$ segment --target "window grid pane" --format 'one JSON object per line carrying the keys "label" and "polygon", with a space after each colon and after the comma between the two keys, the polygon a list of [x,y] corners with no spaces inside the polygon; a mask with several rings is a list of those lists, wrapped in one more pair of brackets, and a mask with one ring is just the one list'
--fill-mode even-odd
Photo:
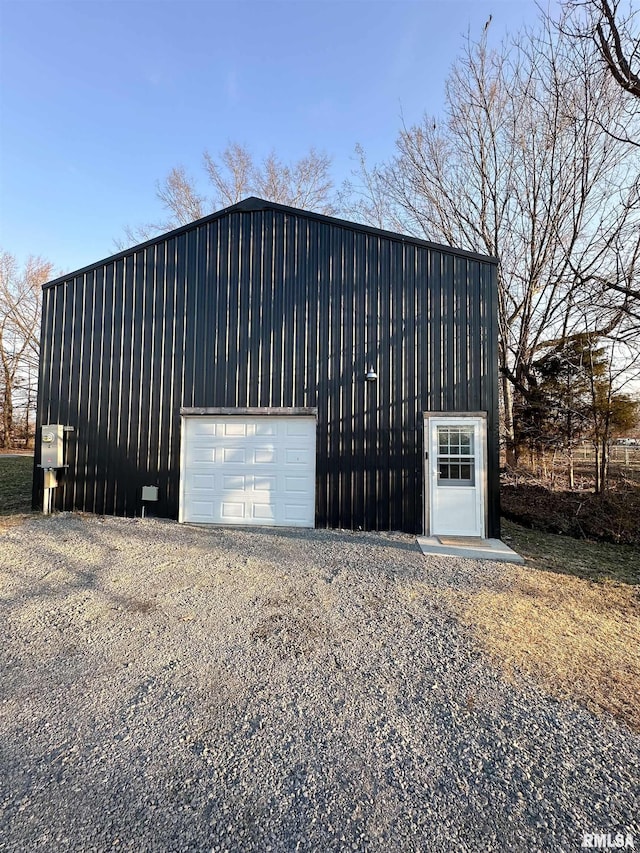
{"label": "window grid pane", "polygon": [[473,485],[475,478],[474,428],[464,427],[438,427],[438,479],[447,482],[451,485]]}

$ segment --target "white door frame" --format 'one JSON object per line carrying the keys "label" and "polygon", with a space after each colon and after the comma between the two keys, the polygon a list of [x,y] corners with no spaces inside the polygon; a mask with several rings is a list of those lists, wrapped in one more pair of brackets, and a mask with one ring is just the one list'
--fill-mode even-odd
{"label": "white door frame", "polygon": [[460,425],[472,418],[479,427],[479,446],[477,450],[476,472],[478,487],[478,498],[481,503],[480,513],[482,527],[480,535],[485,538],[488,527],[488,507],[487,496],[488,492],[487,473],[487,412],[454,412],[432,411],[423,413],[423,502],[424,508],[423,529],[425,535],[438,535],[432,533],[432,489],[434,481],[435,460],[431,458],[431,432],[433,427],[439,425]]}

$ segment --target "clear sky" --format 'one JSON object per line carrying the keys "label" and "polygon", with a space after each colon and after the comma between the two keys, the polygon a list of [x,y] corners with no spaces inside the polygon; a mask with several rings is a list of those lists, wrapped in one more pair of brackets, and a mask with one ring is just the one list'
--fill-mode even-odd
{"label": "clear sky", "polygon": [[417,2],[298,0],[294,2],[135,2],[131,0],[48,2],[0,0],[0,248],[23,259],[36,253],[54,262],[58,272],[70,271],[112,254],[125,226],[163,219],[154,184],[175,165],[182,164],[192,176],[201,177],[202,150],[216,154],[231,140],[243,143],[260,159],[273,149],[284,160],[303,156],[312,145],[332,156],[335,183],[340,184],[354,166],[353,148],[359,141],[374,161],[390,157],[402,115],[408,124],[442,108],[444,80],[467,32],[478,37],[490,13],[493,41],[537,18],[535,0],[424,0]]}

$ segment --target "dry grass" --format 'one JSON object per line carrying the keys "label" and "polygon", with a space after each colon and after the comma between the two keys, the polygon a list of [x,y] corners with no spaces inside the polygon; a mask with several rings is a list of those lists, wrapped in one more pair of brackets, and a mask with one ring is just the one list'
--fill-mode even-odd
{"label": "dry grass", "polygon": [[572,698],[595,713],[606,712],[640,732],[640,601],[636,587],[610,582],[597,583],[579,578],[514,566],[506,569],[502,588],[484,588],[473,594],[451,596],[450,603],[460,619],[474,631],[480,644],[509,679],[517,680],[520,675],[532,677],[557,699]]}
{"label": "dry grass", "polygon": [[15,458],[3,458],[0,454],[0,516],[4,516],[29,512],[31,508],[31,488],[33,473],[33,457],[27,456]]}

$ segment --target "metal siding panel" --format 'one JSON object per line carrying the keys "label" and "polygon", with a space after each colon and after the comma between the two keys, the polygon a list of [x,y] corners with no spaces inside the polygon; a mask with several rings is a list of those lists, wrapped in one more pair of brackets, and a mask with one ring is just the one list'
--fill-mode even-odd
{"label": "metal siding panel", "polygon": [[[185,285],[184,336],[183,381],[183,398],[182,405],[189,406],[196,406],[196,386],[195,367],[197,355],[197,347],[202,343],[198,335],[198,310],[199,306],[198,297],[198,286],[196,270],[196,256],[195,251],[197,238],[195,232],[191,231],[185,235],[185,243],[182,250],[185,258],[184,277]],[[222,339],[221,328],[218,321],[217,330]]]}
{"label": "metal siding panel", "polygon": [[366,348],[366,292],[367,268],[367,235],[357,232],[354,236],[354,314],[353,321],[355,342],[354,346],[355,352],[353,374],[354,396],[353,431],[353,448],[352,501],[351,526],[355,529],[362,529],[366,526],[365,509],[365,475],[366,453],[365,406],[368,390],[364,377],[367,369],[368,354]]}
{"label": "metal siding panel", "polygon": [[216,373],[214,356],[215,328],[212,311],[216,298],[217,283],[216,270],[216,253],[214,248],[217,244],[217,230],[218,222],[213,222],[200,229],[199,252],[199,278],[202,295],[202,336],[200,340],[200,348],[196,356],[202,376],[203,388],[203,399],[208,400],[215,393]]}
{"label": "metal siding panel", "polygon": [[497,310],[497,266],[484,263],[482,269],[486,283],[485,298],[487,305],[487,354],[488,394],[485,407],[488,412],[488,451],[488,520],[489,536],[500,538],[500,487],[499,464],[499,428],[498,405],[498,362],[497,339],[498,333]]}
{"label": "metal siding panel", "polygon": [[452,258],[453,268],[453,307],[452,314],[453,336],[453,367],[452,371],[453,387],[453,411],[467,411],[466,374],[464,367],[466,360],[466,318],[465,303],[466,289],[465,285],[466,277],[466,260],[458,258]]}
{"label": "metal siding panel", "polygon": [[273,214],[269,212],[264,215],[261,235],[262,253],[262,262],[260,272],[260,295],[261,317],[260,327],[261,331],[260,339],[261,343],[260,360],[260,392],[258,405],[263,406],[270,405],[271,397],[271,381],[272,359],[271,347],[272,341],[273,271],[272,267],[273,251],[272,235],[273,231]]}
{"label": "metal siding panel", "polygon": [[[216,398],[223,392],[226,381],[223,358],[219,354],[219,348],[224,346],[224,339],[221,333],[219,311],[226,311],[227,286],[225,273],[221,266],[221,234],[220,230],[224,223],[214,222],[210,225],[207,241],[208,245],[207,256],[208,282],[204,313],[204,338],[201,342],[201,358],[207,366],[209,380],[206,385],[205,402],[211,398]],[[225,306],[222,310],[220,303],[223,298]]]}
{"label": "metal siding panel", "polygon": [[271,355],[269,368],[270,372],[271,401],[270,405],[282,406],[282,396],[283,336],[283,326],[285,302],[284,297],[284,214],[278,213],[273,216],[272,247],[272,283],[271,306]]}
{"label": "metal siding panel", "polygon": [[262,250],[263,242],[262,237],[263,217],[257,214],[251,213],[248,218],[251,227],[249,252],[250,256],[249,295],[248,299],[249,309],[249,315],[247,324],[248,334],[248,345],[247,354],[249,366],[247,400],[249,406],[255,407],[259,405],[260,394],[261,361],[263,350],[262,317]]}
{"label": "metal siding panel", "polygon": [[428,410],[443,410],[442,395],[443,373],[442,350],[442,295],[441,272],[441,254],[433,252],[429,255],[429,265],[425,287],[428,287],[429,299],[429,306],[426,317],[426,321],[429,331],[429,362],[427,379],[428,387]]}
{"label": "metal siding panel", "polygon": [[340,374],[342,381],[340,397],[340,412],[338,430],[339,434],[338,451],[341,462],[341,477],[339,501],[339,519],[350,518],[352,513],[354,462],[353,453],[353,427],[354,393],[357,380],[358,367],[354,349],[355,308],[354,303],[354,240],[352,231],[343,234],[340,260],[341,270],[341,330],[342,336],[340,358]]}
{"label": "metal siding panel", "polygon": [[225,406],[238,406],[237,391],[237,375],[239,358],[238,347],[238,340],[240,320],[239,287],[239,252],[240,228],[240,214],[234,214],[229,217],[228,224],[228,231],[227,250],[224,279],[226,283],[228,298],[226,354]]}
{"label": "metal siding panel", "polygon": [[293,405],[306,406],[308,397],[307,379],[309,372],[309,365],[314,362],[313,356],[309,354],[308,341],[308,304],[309,298],[307,257],[308,243],[308,224],[306,220],[299,220],[296,231],[295,261],[296,267],[296,319],[295,324],[296,346],[296,357],[294,377],[294,390]]}
{"label": "metal siding panel", "polygon": [[239,258],[238,283],[238,306],[239,304],[237,341],[238,361],[235,380],[235,397],[237,406],[249,406],[249,389],[252,384],[250,378],[252,366],[252,350],[250,345],[249,332],[251,325],[251,290],[250,286],[252,267],[251,263],[252,259],[251,247],[252,235],[252,225],[251,216],[243,216],[240,221],[239,242],[237,249]]}
{"label": "metal siding panel", "polygon": [[402,499],[403,469],[402,464],[402,432],[407,410],[407,404],[403,378],[403,372],[406,356],[406,338],[413,335],[413,327],[405,327],[405,313],[404,294],[413,286],[407,271],[407,247],[394,245],[392,249],[393,260],[390,287],[389,339],[388,344],[390,353],[389,376],[389,399],[390,429],[388,471],[389,495],[390,493],[388,526],[392,529],[400,529],[402,525],[403,504]]}
{"label": "metal siding panel", "polygon": [[163,371],[164,375],[163,398],[164,415],[159,464],[159,479],[161,490],[159,512],[163,511],[165,515],[171,515],[178,501],[177,479],[172,473],[179,464],[179,415],[180,401],[178,396],[180,391],[181,360],[178,356],[177,344],[180,339],[182,318],[179,308],[179,294],[182,290],[176,263],[176,239],[171,239],[166,242],[165,289],[165,306],[167,321],[165,332],[166,340]]}
{"label": "metal siding panel", "polygon": [[[68,425],[72,424],[70,409],[70,387],[72,382],[73,366],[73,281],[67,281],[59,289],[63,298],[61,336],[61,346],[55,353],[57,362],[58,386],[58,410],[56,422]],[[69,476],[69,468],[60,473],[58,480],[59,484],[54,497],[56,506],[60,509],[68,509],[72,480]],[[70,432],[65,438],[65,462],[70,465],[74,446]]]}
{"label": "metal siding panel", "polygon": [[153,396],[153,388],[155,348],[154,344],[155,306],[155,245],[145,249],[145,280],[143,296],[142,335],[142,357],[140,377],[140,402],[138,416],[139,421],[137,446],[136,501],[138,501],[138,489],[147,482],[150,463],[150,442]]}
{"label": "metal siding panel", "polygon": [[282,320],[283,337],[282,346],[282,373],[281,406],[293,406],[294,362],[297,356],[295,345],[295,323],[297,299],[295,256],[296,232],[296,219],[292,217],[285,217],[283,225],[283,278],[282,297],[283,301]]}
{"label": "metal siding panel", "polygon": [[107,440],[107,467],[108,475],[105,479],[103,506],[103,513],[112,512],[116,502],[117,485],[123,482],[123,461],[119,453],[118,440],[118,407],[120,390],[122,355],[122,328],[123,306],[122,293],[123,261],[119,260],[112,265],[111,288],[108,296],[111,306],[111,319],[108,385],[104,392],[107,408],[106,432]]}
{"label": "metal siding panel", "polygon": [[145,360],[149,356],[145,347],[146,299],[146,252],[137,252],[133,258],[133,305],[131,322],[132,328],[132,342],[129,408],[127,412],[127,457],[131,466],[132,476],[128,479],[125,499],[126,513],[133,516],[137,510],[136,482],[141,465],[140,442],[141,420],[145,417],[143,391]]}
{"label": "metal siding panel", "polygon": [[441,277],[442,301],[442,369],[441,406],[444,411],[456,411],[455,390],[456,386],[455,365],[455,311],[453,277],[453,258],[449,255],[441,255],[442,272]]}
{"label": "metal siding panel", "polygon": [[88,460],[88,437],[91,431],[89,419],[91,353],[93,310],[94,274],[90,272],[82,276],[78,295],[79,313],[78,320],[80,328],[81,349],[79,354],[80,358],[78,416],[76,470],[74,504],[77,508],[88,509],[87,496]]}
{"label": "metal siding panel", "polygon": [[[377,445],[376,424],[376,414],[378,403],[378,382],[366,382],[365,399],[364,424],[365,435],[364,462],[365,477],[364,482],[364,503],[363,512],[366,529],[375,529],[376,523],[376,482],[376,449]],[[377,305],[379,266],[379,246],[377,238],[369,234],[366,239],[366,277],[364,282],[365,296],[365,316],[366,320],[365,333],[365,348],[367,362],[375,365],[377,361]]]}
{"label": "metal siding panel", "polygon": [[480,286],[480,265],[473,262],[470,266],[470,275],[468,289],[468,329],[469,333],[468,352],[468,382],[469,386],[468,403],[469,411],[479,411],[483,408],[482,404],[480,378],[482,371],[482,355],[480,347],[480,306],[482,296]]}
{"label": "metal siding panel", "polygon": [[113,316],[113,263],[102,269],[102,281],[99,288],[101,299],[101,335],[99,363],[96,367],[96,372],[98,388],[96,409],[98,418],[95,436],[96,440],[95,507],[96,512],[105,514],[105,490],[107,478],[113,476],[110,470],[110,455],[111,443],[109,434],[110,400],[110,381],[113,355],[111,347]]}
{"label": "metal siding panel", "polygon": [[331,423],[329,416],[329,342],[330,292],[329,286],[327,258],[329,250],[327,228],[322,223],[315,226],[315,249],[317,253],[317,309],[315,313],[317,350],[317,401],[310,404],[318,406],[319,453],[317,475],[318,495],[317,508],[324,527],[329,524],[329,454]]}
{"label": "metal siding panel", "polygon": [[188,247],[188,271],[190,290],[193,295],[194,314],[192,320],[192,335],[189,339],[189,362],[193,400],[193,405],[203,405],[206,399],[206,382],[207,366],[204,362],[204,348],[207,335],[206,298],[206,287],[204,269],[206,257],[203,251],[203,240],[206,244],[206,235],[203,228],[197,228],[189,234]]}
{"label": "metal siding panel", "polygon": [[82,359],[82,279],[75,278],[68,282],[67,304],[69,312],[66,337],[70,343],[68,356],[66,350],[62,358],[68,359],[67,408],[67,417],[65,423],[74,427],[74,432],[67,435],[66,460],[68,467],[64,474],[62,489],[62,504],[66,510],[72,510],[76,505],[77,474],[78,464],[78,440],[80,385],[80,378]]}
{"label": "metal siding panel", "polygon": [[[151,326],[151,341],[152,347],[148,431],[147,471],[143,482],[139,482],[139,489],[144,485],[159,485],[159,473],[162,466],[159,457],[160,446],[163,429],[163,388],[164,382],[163,371],[166,321],[165,288],[164,278],[165,274],[165,242],[159,242],[154,253],[153,294]],[[159,493],[159,503],[156,509],[161,510],[164,495]]]}
{"label": "metal siding panel", "polygon": [[412,247],[414,254],[415,283],[413,297],[409,292],[405,312],[406,324],[411,323],[415,326],[413,336],[408,336],[408,347],[405,365],[405,384],[408,403],[413,409],[408,421],[403,420],[403,511],[402,530],[411,530],[412,524],[416,531],[422,530],[423,500],[423,469],[422,418],[418,415],[429,407],[431,390],[431,377],[433,368],[430,356],[433,327],[429,313],[432,285],[428,277],[431,252],[420,247]]}
{"label": "metal siding panel", "polygon": [[329,447],[329,456],[336,464],[327,465],[327,518],[329,526],[335,527],[339,526],[340,510],[340,492],[341,482],[344,475],[340,446],[341,416],[341,384],[344,380],[341,361],[341,333],[343,321],[342,305],[341,240],[336,228],[330,228],[328,236],[327,278],[326,285],[328,292],[328,320],[327,324],[328,336],[327,381],[327,412]]}
{"label": "metal siding panel", "polygon": [[376,529],[388,529],[389,522],[391,430],[391,410],[395,403],[391,394],[392,349],[391,304],[392,257],[398,259],[392,249],[401,247],[393,247],[390,241],[378,238],[379,248],[379,270],[376,307],[377,327],[376,337],[377,341],[376,363],[378,374],[378,403],[376,409],[375,497],[376,519]]}
{"label": "metal siding panel", "polygon": [[102,343],[103,329],[102,318],[104,295],[104,267],[98,267],[92,277],[90,325],[88,334],[89,350],[89,357],[87,382],[88,392],[88,404],[87,431],[85,438],[87,449],[85,491],[85,503],[90,512],[96,512],[96,477],[98,472],[99,458],[99,381],[102,353]]}
{"label": "metal siding panel", "polygon": [[136,296],[140,289],[135,287],[136,255],[129,255],[124,261],[122,288],[122,326],[119,362],[119,389],[116,432],[115,433],[120,461],[117,486],[115,492],[115,504],[112,510],[120,515],[133,512],[132,502],[128,495],[129,485],[134,475],[136,461],[131,452],[130,434],[131,426],[131,411],[134,381],[137,386],[137,378],[134,373],[136,339],[135,335],[137,315],[136,310]]}

